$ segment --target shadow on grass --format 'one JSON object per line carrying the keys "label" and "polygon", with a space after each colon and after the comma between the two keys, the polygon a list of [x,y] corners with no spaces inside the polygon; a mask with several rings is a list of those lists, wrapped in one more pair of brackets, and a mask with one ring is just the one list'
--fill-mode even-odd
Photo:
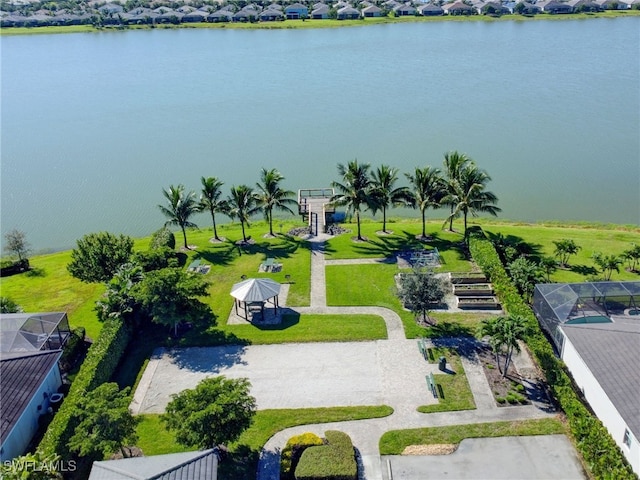
{"label": "shadow on grass", "polygon": [[32,267],[24,274],[28,277],[45,277],[46,275],[45,269],[41,267]]}
{"label": "shadow on grass", "polygon": [[571,265],[570,267],[569,265],[569,270],[575,273],[585,276],[597,275],[598,274],[598,270],[592,266],[582,265]]}
{"label": "shadow on grass", "polygon": [[194,257],[194,259],[199,259],[204,260],[212,264],[226,266],[230,265],[236,256],[236,246],[231,243],[226,242],[210,249],[199,251]]}
{"label": "shadow on grass", "polygon": [[262,324],[257,322],[252,325],[260,330],[267,331],[278,331],[285,330],[298,324],[300,320],[300,314],[289,308],[281,307],[282,313],[282,321],[277,324]]}
{"label": "shadow on grass", "polygon": [[227,452],[223,457],[219,465],[218,476],[218,480],[255,480],[257,467],[259,458],[259,452],[244,445],[240,445],[231,452]]}
{"label": "shadow on grass", "polygon": [[286,235],[276,237],[281,241],[277,243],[272,243],[265,241],[246,245],[239,247],[242,251],[242,253],[252,255],[263,255],[265,260],[266,258],[283,259],[290,258],[297,250],[300,246],[301,242],[293,237]]}
{"label": "shadow on grass", "polygon": [[425,328],[425,336],[429,337],[433,339],[453,337],[473,337],[473,333],[471,329],[457,323],[444,321],[440,321],[435,325]]}

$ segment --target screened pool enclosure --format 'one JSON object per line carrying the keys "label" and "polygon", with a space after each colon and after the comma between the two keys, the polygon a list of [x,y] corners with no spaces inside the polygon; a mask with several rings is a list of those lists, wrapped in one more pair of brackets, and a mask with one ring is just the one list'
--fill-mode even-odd
{"label": "screened pool enclosure", "polygon": [[640,315],[640,282],[609,282],[602,282],[539,284],[535,287],[533,303],[534,311],[543,329],[553,338],[557,349],[560,345],[560,339],[556,337],[558,326],[565,324],[607,323],[612,322],[614,317],[620,315]]}
{"label": "screened pool enclosure", "polygon": [[66,313],[62,312],[52,313],[26,313],[4,314],[0,315],[0,351],[3,357],[12,355],[36,352],[42,350],[57,350],[64,346],[70,334],[69,322]]}

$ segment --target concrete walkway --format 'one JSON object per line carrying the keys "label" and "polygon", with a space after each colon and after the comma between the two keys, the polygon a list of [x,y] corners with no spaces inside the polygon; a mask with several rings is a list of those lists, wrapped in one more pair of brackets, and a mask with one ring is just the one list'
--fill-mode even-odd
{"label": "concrete walkway", "polygon": [[[402,429],[502,421],[508,421],[548,417],[554,414],[534,405],[497,408],[481,365],[472,358],[461,357],[463,365],[477,408],[469,411],[422,414],[416,411],[417,407],[428,403],[424,395],[398,388],[386,398],[388,405],[394,408],[394,414],[384,418],[323,424],[297,426],[279,432],[269,439],[261,452],[257,475],[257,480],[279,480],[280,451],[291,436],[306,432],[313,432],[322,437],[326,430],[337,429],[349,434],[359,454],[362,465],[362,480],[383,480],[383,469],[378,447],[380,438],[386,431]],[[417,350],[416,341],[406,339],[401,319],[395,312],[381,307],[326,307],[326,296],[324,245],[328,235],[309,238],[312,243],[311,274],[311,307],[295,308],[301,313],[373,314],[382,316],[386,322],[389,340],[381,341],[384,349],[386,376],[398,377],[408,373],[403,370],[407,367],[400,358],[408,352]],[[362,261],[332,261],[331,264],[381,263],[383,259],[369,259]],[[518,366],[529,366],[530,361],[522,354],[514,363]],[[424,362],[419,359],[415,365],[435,365]]]}

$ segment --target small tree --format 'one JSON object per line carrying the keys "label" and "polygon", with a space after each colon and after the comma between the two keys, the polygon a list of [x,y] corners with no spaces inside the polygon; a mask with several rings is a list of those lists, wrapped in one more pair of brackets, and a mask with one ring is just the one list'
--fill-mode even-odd
{"label": "small tree", "polygon": [[116,383],[105,383],[88,393],[80,399],[78,413],[81,420],[69,442],[69,448],[80,455],[101,459],[119,449],[123,456],[129,456],[124,446],[133,444],[137,441],[136,426],[139,422],[139,417],[134,417],[129,410],[130,399],[128,395],[129,391],[128,387],[120,392]]}
{"label": "small tree", "polygon": [[227,213],[231,218],[237,218],[241,224],[243,238],[243,242],[247,243],[247,239],[245,229],[245,224],[249,226],[250,217],[256,213],[259,209],[257,202],[256,196],[252,188],[246,185],[240,185],[231,187],[231,194],[227,201],[229,206],[229,209]]}
{"label": "small tree", "polygon": [[96,303],[95,309],[99,320],[103,322],[112,318],[121,318],[127,323],[132,323],[134,317],[133,312],[137,305],[137,301],[133,295],[132,290],[135,285],[143,279],[143,270],[138,264],[128,263],[121,266],[107,285],[107,290],[101,298]]}
{"label": "small tree", "polygon": [[630,249],[623,252],[624,258],[628,260],[629,266],[629,271],[635,272],[640,261],[640,246],[632,242]]}
{"label": "small tree", "polygon": [[243,431],[250,426],[256,411],[256,399],[249,395],[250,383],[247,378],[228,379],[223,376],[203,379],[194,389],[185,390],[173,396],[173,400],[167,405],[166,413],[160,418],[165,422],[167,430],[175,432],[177,442],[183,445],[203,449],[211,448],[237,440]]}
{"label": "small tree", "polygon": [[573,239],[563,239],[558,241],[553,241],[555,246],[555,250],[554,255],[559,259],[560,265],[565,268],[568,266],[569,256],[577,254],[581,247],[577,245]]}
{"label": "small tree", "polygon": [[22,307],[16,303],[13,299],[8,297],[2,296],[0,298],[0,313],[19,313],[23,311]]}
{"label": "small tree", "polygon": [[193,191],[185,192],[183,184],[176,186],[171,185],[168,190],[163,190],[163,194],[168,203],[167,206],[162,205],[158,205],[159,209],[167,218],[165,225],[175,225],[180,227],[183,234],[184,248],[188,250],[186,228],[198,227],[196,224],[190,221],[191,217],[200,211],[200,206]]}
{"label": "small tree", "polygon": [[415,269],[413,273],[409,274],[403,274],[400,278],[400,284],[398,288],[398,296],[405,306],[416,316],[416,320],[422,320],[431,323],[429,315],[429,311],[433,306],[441,303],[445,296],[446,290],[442,279],[435,276],[432,271]]}
{"label": "small tree", "polygon": [[114,275],[120,266],[128,262],[131,258],[133,247],[133,241],[130,237],[122,235],[117,236],[107,232],[87,234],[77,241],[77,246],[71,253],[71,261],[67,266],[69,273],[80,280],[88,283],[109,281]]}
{"label": "small tree", "polygon": [[26,240],[26,234],[19,230],[15,229],[5,233],[5,240],[6,242],[4,250],[18,257],[18,261],[22,262],[27,259],[27,255],[30,251],[30,244]]}
{"label": "small tree", "polygon": [[540,266],[546,275],[546,281],[550,283],[550,277],[557,269],[558,265],[558,261],[554,257],[550,256],[545,256],[540,259]]}
{"label": "small tree", "polygon": [[217,227],[215,213],[227,213],[229,209],[228,201],[222,198],[222,192],[221,187],[225,184],[216,177],[201,177],[201,181],[202,187],[200,199],[200,207],[203,211],[206,210],[210,213],[212,220],[214,239],[220,241],[217,231]]}
{"label": "small tree", "polygon": [[543,279],[543,274],[539,265],[523,256],[521,256],[508,264],[507,268],[512,279],[515,285],[521,293],[526,301],[530,301],[534,291],[536,283],[540,283]]}
{"label": "small tree", "polygon": [[526,318],[519,315],[509,315],[483,321],[480,330],[480,335],[485,335],[490,337],[489,342],[496,356],[496,362],[500,370],[499,354],[503,352],[505,356],[504,365],[502,372],[503,376],[507,376],[513,353],[520,351],[519,341],[524,339],[528,334],[529,330]]}
{"label": "small tree", "polygon": [[179,268],[167,268],[146,273],[143,280],[137,284],[133,291],[133,296],[142,306],[144,311],[153,322],[173,328],[176,337],[178,326],[181,322],[192,322],[199,323],[213,319],[210,308],[197,298],[208,296],[208,284],[204,276],[183,271]]}
{"label": "small tree", "polygon": [[154,249],[165,248],[175,249],[176,242],[174,233],[165,226],[152,234],[150,244],[150,249]]}
{"label": "small tree", "polygon": [[613,271],[619,272],[620,267],[623,263],[623,259],[619,256],[613,254],[609,255],[602,254],[601,252],[595,252],[592,256],[593,261],[598,267],[601,271],[604,277],[604,280],[609,281],[611,278]]}

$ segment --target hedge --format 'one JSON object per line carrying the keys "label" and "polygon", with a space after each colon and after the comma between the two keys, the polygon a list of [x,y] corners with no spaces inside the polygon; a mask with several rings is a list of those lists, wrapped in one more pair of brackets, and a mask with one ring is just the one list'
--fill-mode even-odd
{"label": "hedge", "polygon": [[308,432],[291,437],[287,442],[281,453],[281,480],[293,480],[294,478],[293,474],[300,458],[304,450],[309,447],[323,445],[324,443],[322,439],[313,433]]}
{"label": "hedge", "polygon": [[120,319],[110,319],[105,322],[99,335],[88,351],[87,355],[70,389],[69,393],[51,422],[38,448],[45,455],[59,454],[63,460],[71,460],[72,456],[67,445],[70,439],[79,423],[79,416],[80,410],[78,404],[87,392],[110,380],[131,338],[131,332],[128,326]]}
{"label": "hedge", "polygon": [[322,446],[313,446],[306,449],[303,452],[295,472],[295,480],[354,480],[358,479],[357,464],[355,457],[355,451],[351,439],[347,434],[337,431],[326,431],[325,434],[327,444]]}
{"label": "hedge", "polygon": [[545,374],[548,383],[556,399],[566,415],[575,443],[592,475],[597,479],[638,479],[622,452],[600,420],[594,416],[581,401],[575,390],[569,373],[561,360],[557,358],[549,342],[540,328],[534,313],[521,297],[506,272],[493,245],[479,226],[470,228],[469,247],[472,257],[490,280],[506,312],[526,318],[530,327],[530,333],[526,340],[527,345],[534,355]]}

